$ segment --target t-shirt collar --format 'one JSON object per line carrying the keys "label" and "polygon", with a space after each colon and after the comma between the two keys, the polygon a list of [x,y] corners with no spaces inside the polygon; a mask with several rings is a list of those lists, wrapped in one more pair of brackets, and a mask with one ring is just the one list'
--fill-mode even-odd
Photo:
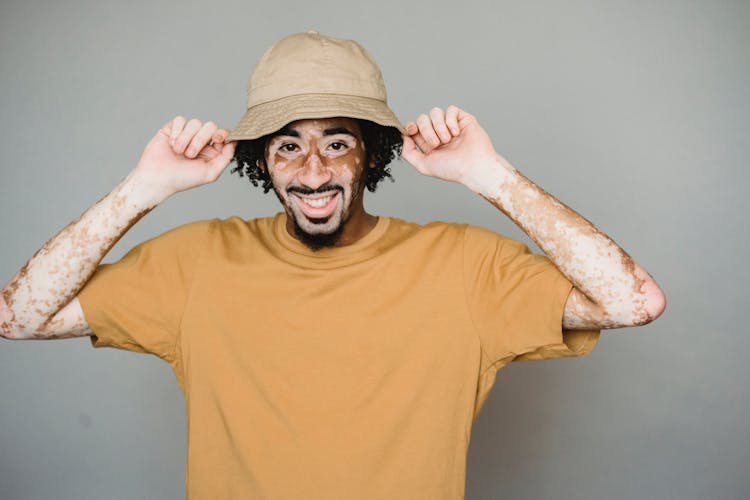
{"label": "t-shirt collar", "polygon": [[366,235],[352,244],[338,247],[328,247],[313,251],[290,234],[286,228],[287,214],[282,211],[275,215],[272,221],[273,235],[286,260],[302,267],[323,268],[340,267],[369,259],[378,253],[378,243],[388,230],[390,223],[390,217],[378,217],[376,224]]}

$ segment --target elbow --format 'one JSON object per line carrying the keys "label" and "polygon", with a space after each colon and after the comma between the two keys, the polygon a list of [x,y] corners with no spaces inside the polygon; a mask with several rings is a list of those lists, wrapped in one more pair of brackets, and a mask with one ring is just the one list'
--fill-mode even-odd
{"label": "elbow", "polygon": [[4,321],[0,322],[0,337],[10,340],[17,340],[21,338],[21,337],[17,331],[11,327],[11,325]]}
{"label": "elbow", "polygon": [[2,289],[0,292],[0,337],[10,340],[22,340],[30,337],[26,325],[19,323],[13,311],[8,305],[6,298],[6,289]]}
{"label": "elbow", "polygon": [[33,331],[28,329],[23,325],[17,325],[3,321],[0,324],[0,337],[10,340],[24,340],[38,338]]}
{"label": "elbow", "polygon": [[629,306],[607,310],[607,316],[613,325],[608,328],[615,328],[641,326],[648,324],[654,321],[663,314],[666,307],[666,297],[659,287],[657,286],[645,294],[640,294],[632,298],[632,301],[628,301]]}
{"label": "elbow", "polygon": [[666,297],[664,293],[659,288],[658,293],[648,299],[646,307],[647,313],[649,315],[650,321],[657,319],[663,313],[666,308]]}
{"label": "elbow", "polygon": [[0,337],[7,339],[14,339],[18,338],[17,333],[11,324],[9,320],[9,316],[12,317],[9,313],[9,309],[2,294],[0,294]]}
{"label": "elbow", "polygon": [[662,315],[666,307],[666,297],[663,291],[652,277],[644,286],[645,300],[644,309],[649,322],[653,321]]}
{"label": "elbow", "polygon": [[660,317],[666,308],[666,296],[660,287],[649,273],[639,265],[635,264],[634,270],[636,279],[636,285],[633,291],[635,295],[633,305],[633,321],[629,326],[640,326],[650,323]]}
{"label": "elbow", "polygon": [[0,337],[10,340],[19,340],[25,338],[23,325],[18,325],[16,321],[13,313],[8,307],[2,294],[0,294]]}
{"label": "elbow", "polygon": [[652,322],[661,316],[666,308],[666,296],[654,281],[653,286],[640,301],[636,309],[638,311],[635,315],[635,320],[631,326],[641,326]]}
{"label": "elbow", "polygon": [[666,307],[666,296],[660,287],[649,273],[639,265],[635,263],[635,269],[636,285],[634,289],[632,316],[632,322],[629,326],[641,326],[653,322],[662,315]]}
{"label": "elbow", "polygon": [[3,309],[0,308],[0,337],[10,340],[20,340],[26,338],[24,331],[23,325],[19,325],[14,321],[12,315],[11,315],[10,319]]}

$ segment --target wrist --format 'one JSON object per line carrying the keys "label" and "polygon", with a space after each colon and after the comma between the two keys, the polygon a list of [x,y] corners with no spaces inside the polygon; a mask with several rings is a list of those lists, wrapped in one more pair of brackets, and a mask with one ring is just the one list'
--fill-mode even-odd
{"label": "wrist", "polygon": [[469,168],[461,178],[460,182],[472,191],[486,198],[497,198],[498,195],[507,190],[507,187],[515,181],[518,175],[517,170],[506,160],[498,154],[477,162]]}
{"label": "wrist", "polygon": [[173,193],[166,190],[151,182],[139,175],[137,170],[132,170],[122,182],[118,189],[120,196],[127,200],[128,205],[140,211],[149,210],[160,204],[170,197]]}

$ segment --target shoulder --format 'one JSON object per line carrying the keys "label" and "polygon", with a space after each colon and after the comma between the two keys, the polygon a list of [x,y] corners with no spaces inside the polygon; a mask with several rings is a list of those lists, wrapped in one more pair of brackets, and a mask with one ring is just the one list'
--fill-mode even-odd
{"label": "shoulder", "polygon": [[388,217],[390,224],[390,231],[397,234],[407,237],[436,238],[462,238],[467,224],[438,221],[433,221],[424,223],[420,223],[409,221],[394,217]]}
{"label": "shoulder", "polygon": [[[480,237],[484,236],[485,240],[489,241],[494,233],[468,224],[462,223],[439,221],[432,221],[423,223],[411,222],[396,218],[390,218],[390,225],[387,236],[392,244],[403,250],[413,250],[424,256],[430,255],[445,259],[448,255],[460,255],[464,253],[465,242],[467,231],[475,231]],[[476,246],[487,246],[487,244],[477,244]]]}
{"label": "shoulder", "polygon": [[245,219],[236,215],[221,219],[213,219],[209,221],[210,226],[208,234],[207,254],[213,258],[220,258],[241,261],[258,258],[262,254],[273,251],[278,245],[275,233],[280,213],[273,216]]}
{"label": "shoulder", "polygon": [[503,247],[507,249],[512,249],[519,252],[528,251],[528,247],[523,243],[491,230],[478,226],[466,224],[464,230],[464,236],[465,244],[469,247],[477,246],[482,247]]}
{"label": "shoulder", "polygon": [[197,221],[183,225],[174,229],[185,234],[196,234],[203,233],[214,239],[217,238],[248,237],[257,236],[271,232],[275,217],[264,217],[252,219],[244,219],[238,216],[234,215],[224,218],[216,218]]}
{"label": "shoulder", "polygon": [[192,247],[201,247],[207,243],[219,240],[226,240],[246,233],[255,221],[246,221],[237,216],[233,216],[223,219],[218,218],[206,219],[188,222],[171,228],[156,236],[142,242],[139,246],[148,246],[152,247],[165,246]]}
{"label": "shoulder", "polygon": [[490,246],[503,246],[520,250],[527,247],[522,243],[492,230],[480,226],[464,223],[433,221],[422,224],[391,218],[393,224],[402,232],[430,238],[451,239],[459,239],[466,244],[485,247]]}
{"label": "shoulder", "polygon": [[501,246],[518,251],[528,250],[525,244],[499,233],[483,227],[466,223],[435,221],[420,223],[405,220],[389,216],[392,232],[408,237],[419,237],[431,239],[458,239],[467,245],[484,247],[491,246]]}
{"label": "shoulder", "polygon": [[205,241],[210,231],[213,220],[200,220],[181,224],[168,229],[157,235],[142,241],[133,247],[129,252],[139,251],[147,249],[152,250],[156,250],[167,247],[184,247],[193,242],[200,242]]}

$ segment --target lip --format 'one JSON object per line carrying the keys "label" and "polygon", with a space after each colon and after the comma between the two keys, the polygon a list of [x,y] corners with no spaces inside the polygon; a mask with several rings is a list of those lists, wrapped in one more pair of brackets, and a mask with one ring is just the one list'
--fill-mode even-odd
{"label": "lip", "polygon": [[[333,191],[314,196],[309,196],[303,197],[296,193],[292,193],[297,205],[307,217],[315,219],[329,217],[335,209],[341,193],[338,191]],[[328,203],[321,207],[314,207],[307,204],[304,200],[304,198],[314,200],[324,198],[330,196],[332,196]]]}

